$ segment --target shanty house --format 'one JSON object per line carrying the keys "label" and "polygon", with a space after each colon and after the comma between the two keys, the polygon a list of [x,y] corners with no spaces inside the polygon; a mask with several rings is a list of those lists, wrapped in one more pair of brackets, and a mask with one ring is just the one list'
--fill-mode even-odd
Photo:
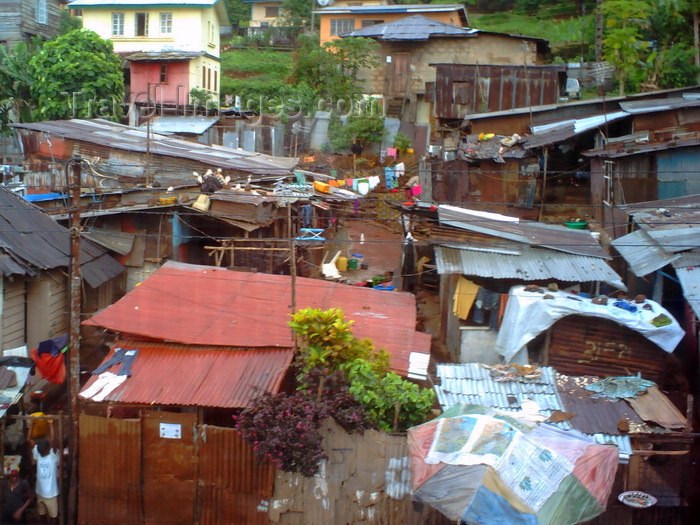
{"label": "shanty house", "polygon": [[[626,289],[621,278],[608,263],[610,257],[589,231],[571,229],[563,226],[520,220],[514,217],[448,205],[438,205],[432,216],[433,224],[421,231],[418,227],[414,233],[418,239],[429,241],[432,251],[424,254],[431,262],[440,278],[440,295],[442,322],[441,338],[453,359],[458,362],[467,361],[498,362],[499,356],[493,352],[503,307],[505,303],[503,297],[514,284],[540,283],[545,286],[555,281],[561,288],[580,286],[585,291],[595,293],[599,283],[605,283],[613,289]],[[410,215],[430,212],[422,211],[422,207],[406,207],[404,212]]]}
{"label": "shanty house", "polygon": [[679,350],[686,382],[694,383],[693,372],[696,368],[697,356],[696,344],[698,331],[697,321],[700,317],[700,295],[698,291],[700,282],[700,239],[698,228],[700,196],[692,195],[683,197],[631,204],[619,208],[629,216],[629,233],[618,237],[611,242],[612,246],[624,259],[627,265],[630,285],[635,294],[645,294],[664,304],[680,320],[688,335],[684,345]]}
{"label": "shanty house", "polygon": [[[360,70],[359,76],[365,93],[383,96],[387,115],[427,124],[434,115],[440,118],[452,116],[436,110],[446,105],[442,98],[447,92],[451,102],[465,107],[471,112],[483,111],[489,108],[484,102],[492,94],[494,98],[500,95],[506,102],[504,109],[510,109],[516,101],[508,98],[511,93],[499,88],[499,82],[507,83],[523,102],[522,86],[528,74],[533,84],[525,89],[531,91],[537,104],[556,102],[559,79],[557,73],[562,67],[547,70],[546,83],[539,85],[538,81],[545,80],[543,68],[531,69],[536,65],[540,65],[548,54],[547,42],[541,39],[484,31],[434,19],[427,14],[414,14],[406,17],[374,25],[368,25],[340,35],[343,38],[361,37],[374,39],[379,45],[377,56],[380,67]],[[484,80],[448,77],[448,72],[454,74],[448,66],[435,68],[435,64],[480,64],[476,68],[485,79],[493,76],[492,69],[501,70],[486,92],[468,102],[472,91],[489,81]],[[434,101],[435,109],[430,108]]]}
{"label": "shanty house", "polygon": [[[636,377],[614,377],[607,379],[592,375],[580,376],[565,374],[550,366],[537,367],[491,366],[478,363],[437,364],[437,384],[435,388],[442,410],[469,412],[468,408],[478,406],[496,410],[506,419],[524,411],[558,428],[563,435],[582,433],[594,443],[616,445],[619,461],[617,472],[611,472],[614,481],[608,500],[602,502],[605,512],[590,523],[601,525],[613,524],[682,523],[687,514],[687,481],[692,425],[655,383]],[[639,510],[625,504],[618,497],[629,491],[641,492],[655,498],[656,504],[652,507]],[[582,498],[567,498],[567,505],[581,505]]]}
{"label": "shanty house", "polygon": [[[21,139],[29,168],[24,175],[26,190],[38,205],[52,213],[57,220],[67,220],[65,161],[74,156],[81,156],[81,213],[85,230],[96,241],[119,255],[128,272],[129,289],[167,259],[198,264],[222,264],[272,273],[290,273],[290,236],[297,237],[301,228],[325,229],[331,226],[337,218],[349,213],[358,194],[345,188],[320,185],[323,192],[314,188],[316,179],[327,180],[328,176],[293,169],[298,161],[294,158],[276,157],[230,148],[206,145],[97,119],[18,124],[16,130]],[[325,241],[297,243],[297,254],[319,267]],[[308,276],[311,266],[299,265],[299,274]],[[206,189],[209,176],[221,185]],[[201,179],[193,176],[195,170]]]}
{"label": "shanty house", "polygon": [[61,5],[67,2],[64,0],[0,0],[0,11],[2,15],[0,19],[0,45],[11,51],[18,42],[29,43],[32,37],[38,37],[49,39],[58,36],[60,28],[60,19]]}
{"label": "shanty house", "polygon": [[[222,268],[168,262],[122,299],[84,322],[84,326],[105,329],[111,334],[110,351],[82,389],[80,523],[93,523],[98,519],[106,523],[147,523],[157,518],[173,523],[266,523],[273,478],[269,465],[256,463],[251,447],[242,441],[233,427],[231,415],[263,392],[278,392],[293,357],[293,342],[287,322],[293,307],[340,307],[352,321],[354,336],[371,338],[377,347],[385,347],[391,355],[391,368],[402,375],[427,376],[427,359],[415,359],[429,354],[430,336],[415,331],[416,311],[414,295],[381,291],[298,277],[294,286],[290,277],[230,271]],[[123,380],[110,383],[108,372],[116,373],[126,365]]]}
{"label": "shanty house", "polygon": [[223,0],[192,0],[186,1],[156,0],[132,1],[128,2],[91,0],[72,0],[69,5],[70,10],[80,10],[84,27],[113,42],[115,52],[124,58],[129,65],[128,85],[130,102],[168,104],[178,106],[190,104],[190,90],[197,89],[211,95],[218,104],[220,85],[220,35],[222,27],[227,26],[229,22]]}
{"label": "shanty house", "polygon": [[[676,159],[662,162],[679,162],[693,151],[693,115],[697,87],[640,94],[634,96],[498,110],[495,104],[488,113],[476,112],[456,121],[445,119],[451,131],[443,131],[442,141],[433,145],[432,180],[423,182],[423,195],[436,201],[445,200],[447,194],[452,202],[470,203],[471,207],[532,219],[563,223],[574,218],[585,220],[587,215],[599,222],[612,237],[625,234],[626,216],[613,206],[656,199],[669,188],[692,194],[693,169],[669,168],[659,175],[654,167],[656,155]],[[644,160],[646,167],[629,165]],[[617,157],[594,161],[600,155]],[[676,133],[676,139],[658,139]],[[443,101],[451,103],[448,91]],[[647,131],[635,132],[640,126]]]}
{"label": "shanty house", "polygon": [[[38,208],[5,188],[0,186],[0,236],[2,247],[0,258],[2,274],[2,324],[0,328],[0,345],[3,350],[24,346],[35,349],[39,342],[68,332],[69,310],[69,283],[66,276],[71,264],[71,237],[69,231]],[[110,304],[124,293],[124,268],[102,248],[83,238],[81,242],[80,262],[84,297],[82,308],[84,312],[91,313]]]}
{"label": "shanty house", "polygon": [[466,9],[463,4],[404,4],[388,5],[384,3],[367,2],[360,5],[350,5],[355,2],[345,2],[312,11],[320,19],[320,43],[322,44],[336,39],[347,33],[366,27],[402,19],[417,14],[422,15],[430,19],[461,27],[469,27],[469,21]]}

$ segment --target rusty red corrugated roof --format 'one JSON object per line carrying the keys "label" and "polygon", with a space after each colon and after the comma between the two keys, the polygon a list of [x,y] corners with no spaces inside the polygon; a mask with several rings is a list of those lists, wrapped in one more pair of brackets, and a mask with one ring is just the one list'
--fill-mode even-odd
{"label": "rusty red corrugated roof", "polygon": [[[170,261],[114,304],[86,320],[84,324],[103,327],[113,331],[164,341],[195,345],[246,347],[293,347],[290,327],[292,285],[290,276],[231,271],[220,267],[195,265]],[[392,357],[391,369],[403,375],[408,373],[410,352],[430,353],[430,336],[416,331],[416,298],[410,293],[377,290],[316,279],[296,277],[296,310],[308,307],[326,309],[334,307],[342,309],[347,319],[353,320],[354,337],[371,339],[377,348],[385,347]]]}
{"label": "rusty red corrugated roof", "polygon": [[[138,353],[130,368],[131,374],[122,384],[103,399],[108,402],[133,403],[139,404],[203,406],[228,408],[245,407],[256,397],[266,391],[274,393],[278,391],[284,375],[292,360],[293,353],[291,349],[270,348],[250,349],[223,347],[216,348],[166,343],[155,343],[123,339],[117,342],[114,348],[138,349]],[[94,384],[98,376],[92,376],[81,391],[83,393]],[[121,365],[117,364],[105,370],[117,374]],[[103,363],[107,362],[113,355],[113,350],[106,357]]]}

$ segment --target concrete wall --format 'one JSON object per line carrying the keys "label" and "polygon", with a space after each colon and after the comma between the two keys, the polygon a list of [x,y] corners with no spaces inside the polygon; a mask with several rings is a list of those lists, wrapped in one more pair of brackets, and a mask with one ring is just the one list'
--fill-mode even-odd
{"label": "concrete wall", "polygon": [[[113,40],[115,53],[166,51],[170,50],[185,51],[202,51],[218,57],[220,48],[220,21],[214,8],[179,8],[167,6],[151,7],[147,6],[129,8],[125,6],[120,9],[114,7],[93,9],[89,8],[83,9],[83,27],[94,31],[103,38]],[[135,16],[137,12],[148,12],[148,36],[142,37],[135,36]],[[119,36],[112,35],[112,12],[124,13],[124,34]],[[160,13],[172,13],[172,33],[160,33]]]}
{"label": "concrete wall", "polygon": [[289,525],[326,525],[367,524],[404,525],[445,524],[449,521],[426,506],[411,501],[410,470],[406,434],[388,434],[378,431],[367,431],[363,435],[347,433],[332,420],[324,423],[324,449],[328,457],[317,476],[308,478],[278,471],[275,481],[273,495],[269,503],[270,523]]}

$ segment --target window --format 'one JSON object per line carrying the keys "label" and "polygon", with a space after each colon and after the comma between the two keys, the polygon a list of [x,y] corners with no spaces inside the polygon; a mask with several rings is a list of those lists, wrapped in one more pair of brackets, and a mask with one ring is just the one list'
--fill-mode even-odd
{"label": "window", "polygon": [[48,24],[47,5],[47,0],[36,0],[35,5],[35,14],[36,22],[42,24]]}
{"label": "window", "polygon": [[211,88],[211,69],[207,69],[207,82],[206,86],[207,90],[210,90]]}
{"label": "window", "polygon": [[384,21],[382,20],[362,20],[361,25],[363,28],[384,23]]}
{"label": "window", "polygon": [[217,91],[218,75],[218,71],[214,70],[214,76],[213,87],[213,91]]}
{"label": "window", "polygon": [[135,36],[140,37],[144,37],[148,36],[148,13],[135,13]]}
{"label": "window", "polygon": [[124,13],[112,13],[112,36],[124,36]]}
{"label": "window", "polygon": [[160,34],[172,34],[172,13],[160,13]]}
{"label": "window", "polygon": [[205,89],[206,89],[206,67],[204,66],[202,66],[202,88]]}
{"label": "window", "polygon": [[214,47],[216,40],[216,34],[217,28],[218,26],[210,21],[208,21],[207,24],[207,36],[208,42],[210,47]]}
{"label": "window", "polygon": [[330,35],[335,36],[350,32],[354,30],[355,26],[355,19],[331,19],[331,28]]}
{"label": "window", "polygon": [[279,6],[274,6],[270,7],[265,7],[265,18],[277,18],[279,15]]}
{"label": "window", "polygon": [[166,84],[167,82],[167,65],[165,64],[161,64],[160,67],[160,80],[159,80],[161,84]]}

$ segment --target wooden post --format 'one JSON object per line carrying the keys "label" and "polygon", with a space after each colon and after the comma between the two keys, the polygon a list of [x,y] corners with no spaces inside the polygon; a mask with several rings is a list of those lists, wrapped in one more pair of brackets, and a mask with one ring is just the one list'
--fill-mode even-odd
{"label": "wooden post", "polygon": [[[63,439],[64,433],[64,428],[63,411],[60,410],[58,420],[58,428],[59,444],[58,448],[59,460],[58,468],[59,486],[59,496],[58,500],[59,508],[59,525],[65,525],[66,521],[65,516],[65,511],[64,498],[63,496],[65,488],[64,481],[64,453],[63,455],[64,447]],[[71,445],[71,452],[73,452]]]}
{"label": "wooden post", "polygon": [[395,402],[395,410],[393,426],[393,430],[394,432],[398,432],[399,424],[399,419],[400,409],[401,405],[400,400],[397,399]]}
{"label": "wooden post", "polygon": [[539,212],[538,220],[541,221],[543,217],[543,215],[545,204],[545,198],[547,177],[548,161],[548,149],[546,146],[544,149],[544,157],[543,178],[542,187],[541,206]]}
{"label": "wooden post", "polygon": [[80,254],[81,243],[80,232],[80,207],[81,165],[82,160],[77,156],[68,160],[66,164],[66,169],[71,168],[71,175],[69,181],[71,200],[71,204],[69,209],[71,245],[70,268],[70,301],[69,366],[68,370],[70,402],[71,428],[72,461],[68,505],[69,523],[76,523],[77,513],[78,460],[79,448],[79,413],[78,396],[80,385],[80,331],[81,293]]}

